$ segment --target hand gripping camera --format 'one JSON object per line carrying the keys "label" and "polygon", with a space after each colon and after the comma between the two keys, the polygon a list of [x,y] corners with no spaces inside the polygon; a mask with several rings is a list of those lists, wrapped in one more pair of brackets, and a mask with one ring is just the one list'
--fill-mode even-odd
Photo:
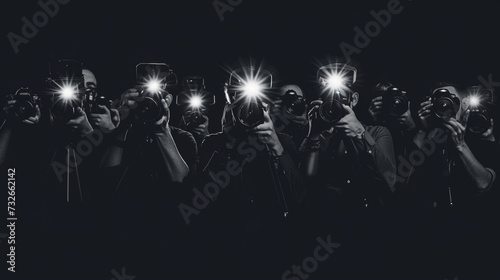
{"label": "hand gripping camera", "polygon": [[237,69],[231,73],[225,88],[225,92],[226,100],[230,107],[233,119],[235,121],[235,125],[247,128],[252,128],[264,123],[264,103],[270,101],[266,92],[272,89],[273,83],[272,75],[269,71],[252,67]]}
{"label": "hand gripping camera", "polygon": [[195,127],[205,122],[203,115],[206,111],[207,107],[215,104],[215,96],[205,90],[204,78],[200,76],[188,76],[183,78],[182,83],[182,90],[176,98],[176,104],[183,108],[183,119],[185,124],[189,127]]}
{"label": "hand gripping camera", "polygon": [[161,99],[164,99],[168,94],[167,88],[172,87],[177,85],[177,77],[171,68],[166,63],[141,63],[136,65],[136,82],[140,85],[139,92],[140,94],[137,100],[138,106],[136,109],[136,115],[138,118],[146,123],[154,123],[160,120],[164,114]]}

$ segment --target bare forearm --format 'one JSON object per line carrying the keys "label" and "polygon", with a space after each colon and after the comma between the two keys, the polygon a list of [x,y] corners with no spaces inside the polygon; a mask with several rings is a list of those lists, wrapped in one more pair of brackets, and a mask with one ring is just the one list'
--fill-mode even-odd
{"label": "bare forearm", "polygon": [[164,161],[167,173],[173,182],[182,182],[189,172],[190,171],[188,166],[180,154],[170,131],[170,129],[166,129],[166,130],[160,133],[156,133],[157,143],[161,154]]}
{"label": "bare forearm", "polygon": [[465,167],[467,175],[471,178],[474,184],[478,191],[483,191],[487,189],[491,184],[497,175],[491,170],[484,167],[476,158],[471,151],[467,144],[464,144],[457,147],[459,158],[462,162]]}

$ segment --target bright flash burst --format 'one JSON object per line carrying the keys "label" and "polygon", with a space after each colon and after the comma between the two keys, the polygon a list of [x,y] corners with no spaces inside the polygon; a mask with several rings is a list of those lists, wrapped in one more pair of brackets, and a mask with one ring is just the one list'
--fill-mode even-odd
{"label": "bright flash burst", "polygon": [[146,84],[146,87],[149,92],[157,92],[161,90],[161,82],[158,80],[153,78],[153,79],[148,80]]}
{"label": "bright flash burst", "polygon": [[264,89],[263,84],[256,80],[251,80],[247,81],[244,81],[242,86],[242,90],[246,98],[252,99],[261,97],[263,89]]}
{"label": "bright flash burst", "polygon": [[63,82],[62,84],[56,84],[57,90],[56,88],[55,92],[58,96],[59,100],[64,102],[67,103],[78,98],[78,86],[76,85],[71,81],[67,82]]}
{"label": "bright flash burst", "polygon": [[189,106],[192,108],[198,108],[202,107],[203,103],[202,97],[197,95],[196,95],[189,97]]}
{"label": "bright flash burst", "polygon": [[469,105],[473,107],[478,107],[480,104],[480,97],[476,95],[473,95],[469,97]]}

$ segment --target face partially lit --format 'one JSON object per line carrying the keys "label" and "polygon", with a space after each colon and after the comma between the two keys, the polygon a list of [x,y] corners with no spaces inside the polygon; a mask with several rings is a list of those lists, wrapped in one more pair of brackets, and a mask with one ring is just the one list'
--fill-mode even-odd
{"label": "face partially lit", "polygon": [[85,84],[85,88],[88,88],[97,87],[97,81],[95,76],[91,71],[87,69],[84,69],[83,68],[82,73],[84,77]]}

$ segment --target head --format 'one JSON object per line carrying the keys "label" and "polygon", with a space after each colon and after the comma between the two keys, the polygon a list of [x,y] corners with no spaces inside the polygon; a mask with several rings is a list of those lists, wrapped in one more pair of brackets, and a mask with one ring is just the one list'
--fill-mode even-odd
{"label": "head", "polygon": [[84,78],[84,84],[85,88],[96,88],[97,86],[97,81],[95,76],[90,70],[86,69],[82,69],[82,73]]}

